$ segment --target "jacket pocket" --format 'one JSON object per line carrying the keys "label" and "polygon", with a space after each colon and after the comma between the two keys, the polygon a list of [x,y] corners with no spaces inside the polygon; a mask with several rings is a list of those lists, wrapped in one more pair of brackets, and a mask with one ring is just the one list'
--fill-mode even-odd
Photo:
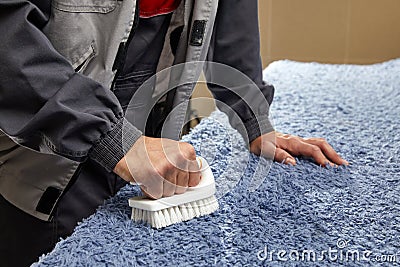
{"label": "jacket pocket", "polygon": [[93,59],[96,55],[96,47],[94,42],[87,48],[89,49],[85,52],[83,54],[73,65],[74,68],[77,73],[85,74],[84,72],[86,69],[92,58]]}
{"label": "jacket pocket", "polygon": [[[96,29],[93,25],[97,22],[98,24],[99,17],[105,15],[98,13],[86,13],[81,10],[101,10],[102,6],[94,4],[98,1],[104,4],[108,2],[114,2],[114,0],[107,0],[103,1],[95,0],[84,0],[80,3],[79,1],[53,0],[52,7],[52,14],[48,23],[43,30],[46,35],[56,50],[67,59],[76,71],[82,73],[85,69],[92,58],[96,56],[97,51],[96,38]],[[68,10],[76,10],[73,12],[65,12]],[[76,5],[72,4],[76,1]],[[61,6],[63,7],[61,11]]]}
{"label": "jacket pocket", "polygon": [[81,13],[85,12],[90,13],[108,13],[112,11],[116,8],[118,0],[53,0],[52,3],[53,7],[59,10],[67,12],[74,12]]}

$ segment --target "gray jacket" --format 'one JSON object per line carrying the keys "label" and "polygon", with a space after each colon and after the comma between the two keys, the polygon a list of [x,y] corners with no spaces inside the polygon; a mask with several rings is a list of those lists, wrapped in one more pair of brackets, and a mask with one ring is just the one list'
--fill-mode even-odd
{"label": "gray jacket", "polygon": [[[15,206],[32,215],[43,220],[48,220],[59,198],[82,162],[90,157],[111,172],[127,150],[142,134],[149,109],[133,108],[134,120],[127,120],[113,92],[115,78],[122,67],[127,46],[133,34],[138,17],[138,8],[135,0],[67,0],[37,1],[8,0],[0,2],[0,31],[5,40],[0,45],[0,166],[0,194]],[[184,120],[188,100],[200,73],[204,69],[215,97],[239,114],[239,120],[230,115],[232,125],[238,128],[243,124],[245,129],[239,129],[249,142],[261,134],[273,130],[268,118],[268,109],[273,97],[273,87],[262,82],[257,19],[257,1],[184,0],[173,14],[167,36],[171,36],[179,30],[175,52],[171,47],[171,40],[167,37],[159,62],[158,71],[187,62],[196,62],[190,67],[179,67],[169,71],[164,71],[156,77],[156,85],[153,91],[135,95],[140,103],[165,102],[166,111],[174,110],[173,116],[161,115],[167,126],[163,137],[177,139]],[[215,76],[215,69],[205,64],[206,60],[229,65],[246,74],[259,90],[255,90],[245,81],[238,87]],[[222,87],[221,82],[229,85],[231,92]]]}

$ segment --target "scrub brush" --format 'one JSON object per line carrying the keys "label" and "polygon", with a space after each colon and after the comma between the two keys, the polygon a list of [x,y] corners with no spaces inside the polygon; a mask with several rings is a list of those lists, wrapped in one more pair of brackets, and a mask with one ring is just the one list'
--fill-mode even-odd
{"label": "scrub brush", "polygon": [[134,197],[129,199],[129,206],[132,207],[132,214],[131,219],[136,222],[144,222],[149,224],[154,228],[162,228],[177,223],[212,213],[217,210],[219,206],[215,194],[216,191],[214,178],[211,170],[205,159],[201,157],[197,157],[201,171],[202,178],[197,186],[193,187],[189,187],[185,193],[162,198],[155,200],[147,198],[143,196]]}

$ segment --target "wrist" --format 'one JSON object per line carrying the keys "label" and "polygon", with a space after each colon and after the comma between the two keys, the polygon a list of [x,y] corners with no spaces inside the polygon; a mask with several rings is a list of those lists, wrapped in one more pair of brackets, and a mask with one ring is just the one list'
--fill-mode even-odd
{"label": "wrist", "polygon": [[127,181],[129,181],[130,175],[126,161],[125,157],[123,157],[116,165],[113,170],[113,172],[123,179]]}
{"label": "wrist", "polygon": [[276,136],[277,132],[273,131],[272,130],[271,132],[261,135],[253,140],[250,144],[250,152],[251,152],[257,155],[262,155],[265,157],[269,157],[274,156],[270,153],[274,154],[275,149],[276,145]]}
{"label": "wrist", "polygon": [[[125,155],[125,156],[121,158],[117,164],[115,166],[113,170],[113,172],[119,176],[123,179],[129,182],[134,181],[133,176],[130,171],[127,161],[127,155]],[[134,153],[135,148],[141,145],[144,141],[145,136],[140,136],[132,146],[127,153],[132,154],[133,151]]]}
{"label": "wrist", "polygon": [[250,141],[250,146],[249,148],[251,153],[253,153],[257,155],[260,155],[261,151],[261,142],[262,136],[260,136],[256,138],[251,142]]}

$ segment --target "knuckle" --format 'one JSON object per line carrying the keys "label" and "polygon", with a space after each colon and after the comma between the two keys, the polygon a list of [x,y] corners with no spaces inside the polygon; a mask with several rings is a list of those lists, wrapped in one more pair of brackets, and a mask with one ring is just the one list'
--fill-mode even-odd
{"label": "knuckle", "polygon": [[196,152],[193,146],[191,145],[189,145],[187,151],[189,158],[192,159],[196,157]]}
{"label": "knuckle", "polygon": [[158,173],[163,177],[165,177],[169,170],[169,167],[165,164],[158,166],[157,169]]}
{"label": "knuckle", "polygon": [[318,146],[312,145],[311,148],[312,152],[317,153],[321,152],[321,150]]}
{"label": "knuckle", "polygon": [[190,180],[190,179],[189,175],[185,175],[183,179],[182,180],[182,184],[185,186],[187,186]]}
{"label": "knuckle", "polygon": [[191,176],[188,182],[188,185],[191,187],[198,185],[200,181],[200,175],[195,175]]}
{"label": "knuckle", "polygon": [[164,179],[164,184],[167,184],[169,186],[175,186],[176,184],[176,179],[173,177],[169,176],[165,178]]}
{"label": "knuckle", "polygon": [[298,149],[302,142],[301,141],[299,137],[295,136],[294,136],[290,138],[289,141],[292,147],[295,147],[293,148]]}
{"label": "knuckle", "polygon": [[168,160],[167,159],[164,163],[160,164],[159,170],[161,173],[164,178],[164,175],[169,173],[176,167]]}
{"label": "knuckle", "polygon": [[192,146],[188,146],[181,149],[181,153],[179,158],[179,162],[184,163],[185,161],[185,163],[189,160],[195,160],[196,158],[196,152]]}
{"label": "knuckle", "polygon": [[291,142],[290,147],[290,148],[295,151],[299,151],[301,148],[301,142],[300,142],[298,140]]}

